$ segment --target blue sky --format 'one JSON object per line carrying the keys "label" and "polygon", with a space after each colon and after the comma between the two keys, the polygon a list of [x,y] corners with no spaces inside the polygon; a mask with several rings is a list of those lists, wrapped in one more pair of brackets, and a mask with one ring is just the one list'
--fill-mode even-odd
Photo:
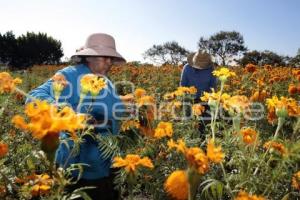
{"label": "blue sky", "polygon": [[90,33],[101,32],[113,35],[116,40],[118,51],[128,60],[142,60],[142,53],[154,44],[158,44],[168,41],[175,40],[185,47],[190,50],[196,50],[198,41],[201,36],[207,37],[221,30],[229,31],[234,30],[241,32],[244,37],[246,45],[250,50],[263,50],[268,49],[283,55],[294,56],[300,46],[300,0],[150,0],[112,0],[108,1],[100,0],[31,0],[0,0],[0,30],[1,34],[11,29],[17,35],[30,31],[39,32],[45,32],[62,42],[65,56],[70,57],[75,50],[84,44],[86,38]]}

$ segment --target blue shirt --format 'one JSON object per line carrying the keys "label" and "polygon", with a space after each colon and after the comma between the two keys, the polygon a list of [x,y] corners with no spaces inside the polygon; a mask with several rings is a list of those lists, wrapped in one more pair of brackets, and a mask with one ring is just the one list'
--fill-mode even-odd
{"label": "blue shirt", "polygon": [[[81,64],[74,66],[69,66],[56,72],[63,75],[68,82],[67,86],[63,90],[58,101],[60,103],[66,103],[74,109],[81,113],[89,113],[97,120],[104,121],[108,121],[111,123],[106,123],[104,126],[95,128],[95,133],[98,134],[106,135],[110,133],[115,134],[119,133],[119,121],[116,119],[121,116],[124,106],[118,95],[117,95],[114,87],[110,80],[104,77],[107,83],[107,87],[100,92],[94,101],[89,93],[85,98],[78,111],[77,107],[79,103],[80,91],[80,80],[83,75],[92,73],[88,66]],[[67,167],[75,163],[81,163],[89,165],[84,167],[82,178],[86,179],[97,179],[109,176],[111,164],[111,158],[107,159],[102,158],[97,142],[89,136],[84,137],[84,141],[80,146],[80,151],[74,156],[72,156],[68,159],[70,153],[74,145],[73,141],[69,139],[68,134],[62,132],[60,135],[61,142],[56,152],[56,162],[63,167]],[[29,93],[30,96],[39,99],[46,100],[51,103],[55,102],[51,78],[49,80]],[[80,171],[74,171],[73,176],[77,177]],[[26,103],[32,100],[27,98]],[[65,142],[61,141],[65,140]]]}
{"label": "blue shirt", "polygon": [[212,67],[204,69],[197,69],[187,64],[186,64],[183,69],[182,71],[180,85],[186,87],[196,86],[197,90],[196,99],[199,99],[202,95],[204,91],[206,92],[210,92],[211,88],[215,88],[216,86],[216,77],[212,75],[213,68]]}

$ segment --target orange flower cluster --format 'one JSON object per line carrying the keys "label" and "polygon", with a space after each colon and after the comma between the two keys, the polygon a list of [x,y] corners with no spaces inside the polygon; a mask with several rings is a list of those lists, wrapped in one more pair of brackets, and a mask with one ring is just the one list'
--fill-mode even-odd
{"label": "orange flower cluster", "polygon": [[5,157],[8,152],[8,145],[4,143],[0,142],[0,158],[4,157],[4,155]]}
{"label": "orange flower cluster", "polygon": [[244,191],[240,191],[237,197],[234,198],[234,200],[266,200],[266,198],[262,197],[263,196],[251,195]]}
{"label": "orange flower cluster", "polygon": [[6,93],[10,93],[14,91],[16,86],[17,85],[22,83],[22,80],[18,78],[13,79],[9,73],[5,72],[1,72],[0,75],[0,94]]}
{"label": "orange flower cluster", "polygon": [[287,153],[287,151],[283,144],[273,141],[269,141],[267,142],[262,146],[266,149],[274,150],[278,152],[282,155],[286,155]]}
{"label": "orange flower cluster", "polygon": [[222,162],[225,156],[220,146],[216,147],[213,140],[208,140],[207,150],[206,154],[199,148],[197,147],[187,148],[183,140],[178,140],[176,144],[173,140],[172,138],[169,142],[168,140],[168,145],[169,149],[175,148],[177,151],[183,153],[189,165],[189,167],[196,169],[196,171],[200,174],[205,174],[209,169],[209,162],[218,163]]}
{"label": "orange flower cluster", "polygon": [[297,190],[300,190],[300,171],[299,171],[293,175],[292,180],[292,187]]}
{"label": "orange flower cluster", "polygon": [[256,71],[257,69],[256,65],[252,64],[247,64],[245,68],[245,71],[249,73],[252,73]]}
{"label": "orange flower cluster", "polygon": [[291,117],[296,117],[300,116],[300,107],[298,103],[295,99],[291,98],[282,97],[278,98],[277,96],[273,96],[273,97],[266,100],[267,105],[268,109],[268,120],[271,124],[272,123],[276,120],[276,114],[277,116],[280,115],[282,113],[286,112],[286,116],[287,115]]}
{"label": "orange flower cluster", "polygon": [[17,184],[22,184],[23,186],[24,187],[29,188],[33,197],[36,197],[44,195],[49,194],[51,189],[54,184],[54,180],[50,178],[51,177],[47,174],[42,174],[40,175],[34,174],[30,176],[28,176],[22,179],[18,178],[14,179]]}
{"label": "orange flower cluster", "polygon": [[300,84],[297,85],[297,86],[294,84],[290,84],[288,88],[288,91],[290,95],[294,95],[298,94],[299,96],[300,92]]}
{"label": "orange flower cluster", "polygon": [[158,139],[165,137],[171,137],[173,134],[173,128],[172,123],[168,122],[160,122],[155,130],[154,137]]}
{"label": "orange flower cluster", "polygon": [[76,138],[75,130],[76,130],[85,128],[86,116],[82,114],[77,114],[69,107],[65,107],[59,111],[58,108],[44,101],[37,100],[26,105],[25,110],[25,114],[29,117],[29,121],[27,124],[24,118],[19,115],[14,116],[12,120],[13,124],[18,128],[31,132],[33,137],[40,140],[47,138],[49,139],[58,138],[60,131],[66,131],[70,132],[72,137]]}
{"label": "orange flower cluster", "polygon": [[138,168],[142,166],[145,167],[152,169],[154,167],[151,160],[147,157],[142,158],[138,155],[132,154],[128,154],[124,159],[121,157],[115,157],[113,160],[113,167],[115,168],[119,168],[124,167],[127,173],[135,173]]}

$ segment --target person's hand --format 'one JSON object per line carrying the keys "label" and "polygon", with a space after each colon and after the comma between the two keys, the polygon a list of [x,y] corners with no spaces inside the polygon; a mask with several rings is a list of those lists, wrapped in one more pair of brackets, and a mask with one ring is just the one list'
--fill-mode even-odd
{"label": "person's hand", "polygon": [[132,94],[126,94],[128,95],[120,96],[120,99],[125,103],[132,103],[134,100],[134,95]]}

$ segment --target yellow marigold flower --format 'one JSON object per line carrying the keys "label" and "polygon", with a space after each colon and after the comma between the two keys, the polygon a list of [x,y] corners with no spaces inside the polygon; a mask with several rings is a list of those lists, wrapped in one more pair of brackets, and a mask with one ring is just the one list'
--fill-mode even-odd
{"label": "yellow marigold flower", "polygon": [[185,152],[187,148],[184,141],[181,139],[177,140],[177,143],[174,142],[173,139],[170,139],[167,144],[169,149],[169,150],[173,148],[174,148],[178,151],[182,153],[186,153]]}
{"label": "yellow marigold flower", "polygon": [[159,139],[167,136],[170,137],[173,135],[173,128],[172,123],[168,122],[160,122],[155,130],[154,137]]}
{"label": "yellow marigold flower", "polygon": [[151,160],[147,157],[142,158],[138,155],[132,154],[128,154],[124,159],[121,157],[115,157],[113,161],[113,167],[116,168],[124,167],[127,172],[130,173],[134,173],[137,169],[137,168],[141,166],[146,167],[151,169],[154,168],[154,167]]}
{"label": "yellow marigold flower", "polygon": [[163,100],[171,100],[175,98],[175,93],[173,92],[171,93],[166,93],[163,98],[165,99]]}
{"label": "yellow marigold flower", "polygon": [[8,145],[4,143],[0,142],[0,158],[5,156],[8,152]]}
{"label": "yellow marigold flower", "polygon": [[268,98],[266,101],[269,112],[275,112],[278,117],[286,117],[287,115],[292,117],[296,117],[300,116],[300,107],[298,103],[295,99],[292,98],[280,97],[280,99],[276,96],[271,97],[273,98]]}
{"label": "yellow marigold flower", "polygon": [[1,72],[0,75],[0,94],[6,93],[10,93],[14,91],[16,86],[17,85],[22,83],[22,80],[18,78],[13,79],[9,73],[5,72]]}
{"label": "yellow marigold flower", "polygon": [[237,197],[234,198],[234,200],[266,200],[264,197],[255,195],[250,195],[244,191],[240,191]]}
{"label": "yellow marigold flower", "polygon": [[124,121],[122,124],[121,129],[123,132],[131,129],[132,128],[137,128],[137,130],[140,126],[140,125],[139,121],[135,120],[127,120],[129,121]]}
{"label": "yellow marigold flower", "polygon": [[58,99],[61,93],[66,86],[67,84],[67,82],[64,76],[65,75],[60,74],[56,74],[51,78],[53,82],[52,84],[53,86],[54,95],[56,99]]}
{"label": "yellow marigold flower", "polygon": [[246,129],[242,129],[240,132],[240,133],[243,137],[243,142],[249,145],[249,144],[253,144],[257,139],[257,133],[254,129],[250,128],[244,128]]}
{"label": "yellow marigold flower", "polygon": [[213,88],[211,93],[205,92],[204,92],[202,97],[200,97],[201,100],[206,102],[213,101],[218,101],[219,99],[220,98],[220,103],[223,103],[229,99],[230,99],[230,95],[226,93],[222,93],[220,97],[220,94],[220,91],[216,92],[215,92]]}
{"label": "yellow marigold flower", "polygon": [[217,76],[217,78],[218,76],[220,80],[223,81],[227,80],[229,77],[236,76],[235,72],[230,71],[228,68],[222,67],[224,68],[221,68],[217,70],[215,70],[213,71],[213,75]]}
{"label": "yellow marigold flower", "polygon": [[83,76],[80,81],[81,88],[81,92],[84,94],[86,94],[89,92],[90,92],[92,96],[97,96],[100,92],[100,91],[106,87],[106,83],[104,78],[101,77],[94,74],[87,74]]}
{"label": "yellow marigold flower", "polygon": [[37,100],[26,105],[25,110],[25,114],[29,117],[29,122],[27,123],[24,118],[18,115],[14,116],[11,122],[18,128],[31,132],[33,137],[40,140],[47,136],[53,136],[54,138],[58,137],[59,133],[62,131],[66,131],[70,132],[73,137],[76,137],[75,131],[78,129],[83,129],[85,126],[86,116],[81,114],[77,114],[69,107],[65,107],[59,111],[58,108],[44,101]]}
{"label": "yellow marigold flower", "polygon": [[262,146],[266,149],[269,149],[278,151],[281,155],[286,155],[287,153],[287,151],[283,144],[273,141],[269,141],[267,142]]}
{"label": "yellow marigold flower", "polygon": [[292,187],[297,190],[300,190],[300,171],[299,171],[293,175],[292,180]]}
{"label": "yellow marigold flower", "polygon": [[53,181],[48,174],[45,174],[41,175],[35,175],[37,176],[36,180],[34,180],[35,183],[31,189],[31,192],[32,196],[39,196],[44,195],[49,193],[52,185],[53,185]]}
{"label": "yellow marigold flower", "polygon": [[145,90],[141,88],[137,88],[134,93],[135,97],[137,98],[141,98],[141,97],[146,95],[146,91]]}
{"label": "yellow marigold flower", "polygon": [[32,175],[27,176],[24,178],[17,178],[15,179],[15,183],[24,185],[27,189],[29,187],[31,193],[33,197],[35,197],[47,194],[49,193],[51,188],[54,184],[54,180],[50,178],[51,177],[47,174],[43,174],[39,175],[34,174]]}
{"label": "yellow marigold flower", "polygon": [[48,174],[43,174],[41,175],[35,175],[35,179],[33,181],[34,185],[32,186],[31,191],[32,196],[39,196],[44,195],[49,193],[52,186],[54,182],[50,177]]}
{"label": "yellow marigold flower", "polygon": [[153,105],[155,102],[154,98],[151,96],[142,96],[141,98],[137,99],[137,105],[140,107],[144,105]]}
{"label": "yellow marigold flower", "polygon": [[211,138],[208,142],[207,147],[207,156],[209,160],[215,163],[219,163],[222,162],[225,156],[223,152],[222,151],[222,150],[221,146],[215,147],[214,142],[213,138],[212,140]]}
{"label": "yellow marigold flower", "polygon": [[192,111],[194,115],[198,116],[203,115],[201,114],[205,111],[205,107],[200,104],[194,104],[192,107]]}
{"label": "yellow marigold flower", "polygon": [[249,109],[250,103],[249,99],[245,96],[235,95],[237,96],[233,96],[227,99],[222,98],[224,99],[223,105],[224,109],[236,112],[237,113],[241,113],[248,109]]}
{"label": "yellow marigold flower", "polygon": [[178,171],[174,171],[167,179],[164,184],[164,188],[167,193],[173,198],[177,200],[186,200],[188,197],[188,191],[189,187],[188,178],[186,172],[182,170],[176,170]]}
{"label": "yellow marigold flower", "polygon": [[183,96],[187,94],[192,94],[192,95],[197,93],[197,91],[196,87],[192,86],[193,87],[184,87],[180,86],[182,87],[178,87],[176,91],[174,91],[174,95],[177,96]]}

